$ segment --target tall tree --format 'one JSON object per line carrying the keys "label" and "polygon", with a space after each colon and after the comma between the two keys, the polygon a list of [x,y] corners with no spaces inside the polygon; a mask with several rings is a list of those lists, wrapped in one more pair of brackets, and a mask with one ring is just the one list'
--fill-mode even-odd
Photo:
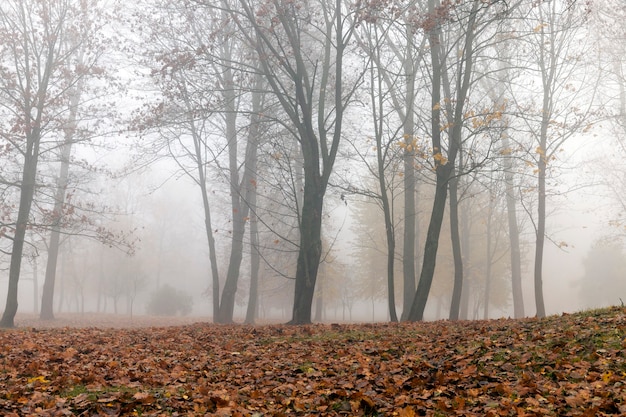
{"label": "tall tree", "polygon": [[[383,46],[387,37],[389,28],[382,27],[382,22],[390,23],[376,15],[381,11],[375,9],[364,11],[362,28],[359,34],[359,43],[366,53],[371,57],[372,63],[369,69],[369,99],[375,155],[373,159],[369,154],[369,146],[363,146],[362,142],[357,140],[353,144],[354,150],[371,175],[377,179],[378,185],[378,192],[373,192],[369,190],[359,190],[352,184],[346,187],[347,191],[364,195],[377,200],[382,210],[385,228],[386,250],[387,301],[390,320],[394,322],[398,320],[396,311],[395,292],[396,226],[394,216],[394,203],[397,185],[398,167],[394,160],[398,157],[397,153],[396,138],[400,129],[393,129],[389,128],[388,106],[393,94],[387,87],[395,84],[390,78],[397,81],[396,77],[390,76],[387,72],[394,73],[388,66],[394,61],[394,56],[386,56]],[[402,142],[403,148],[413,156],[412,149]],[[392,108],[397,103],[391,103]]]}
{"label": "tall tree", "polygon": [[263,95],[261,93],[264,83],[264,81],[260,73],[256,74],[255,85],[252,95],[252,114],[248,134],[248,141],[249,145],[246,150],[245,165],[246,165],[242,182],[245,192],[244,199],[249,210],[250,262],[250,290],[245,322],[249,324],[254,323],[257,316],[260,268],[261,260],[259,236],[259,224],[257,200],[257,191],[258,183],[257,178],[258,172],[258,143],[263,131],[260,116],[264,111]]}
{"label": "tall tree", "polygon": [[[423,150],[419,139],[420,131],[416,109],[420,81],[425,79],[420,68],[424,63],[426,36],[415,17],[423,12],[424,7],[421,2],[412,2],[408,4],[386,4],[375,2],[367,2],[362,18],[368,25],[362,25],[365,39],[360,42],[370,56],[377,71],[376,81],[371,80],[372,88],[375,82],[380,84],[380,95],[384,84],[385,100],[380,100],[380,107],[389,100],[391,112],[379,108],[379,115],[373,114],[374,123],[392,132],[386,133],[393,139],[400,131],[402,139],[398,143],[402,150],[404,199],[402,259],[403,273],[403,309],[401,318],[406,319],[415,292],[416,280],[416,235],[417,225],[416,202],[417,195],[416,158],[422,158]],[[378,176],[382,182],[381,174],[394,165],[389,159],[395,159],[386,146],[381,158],[378,158],[379,170],[383,169]],[[394,129],[389,127],[395,123],[399,123],[400,128]],[[384,183],[381,182],[381,194],[384,190]],[[374,32],[369,26],[376,28]],[[386,211],[384,203],[382,211]],[[375,136],[380,136],[382,131]]]}
{"label": "tall tree", "polygon": [[18,285],[26,233],[30,218],[37,180],[38,167],[43,153],[56,142],[65,127],[70,90],[89,73],[78,66],[67,72],[67,62],[74,57],[81,43],[83,33],[80,29],[80,24],[86,11],[91,5],[87,2],[80,4],[67,0],[53,0],[45,2],[26,0],[9,0],[0,4],[0,36],[4,40],[0,46],[0,94],[1,98],[0,111],[8,129],[3,130],[2,139],[18,152],[21,166],[21,173],[15,182],[19,188],[19,204],[13,230],[8,290],[6,307],[0,323],[1,327],[13,327],[18,305]]}
{"label": "tall tree", "polygon": [[[218,322],[223,323],[233,323],[234,306],[244,249],[244,236],[250,217],[250,199],[254,199],[257,151],[261,140],[260,115],[265,111],[262,107],[263,82],[257,73],[250,81],[250,87],[245,86],[245,72],[259,65],[253,58],[248,63],[244,59],[251,52],[244,48],[236,35],[237,26],[228,19],[229,2],[225,0],[222,2],[224,9],[220,13],[222,23],[215,34],[217,47],[215,71],[218,81],[217,87],[222,97],[222,108],[220,112],[224,121],[224,130],[228,151],[228,176],[232,213],[232,240],[230,257],[220,304]],[[241,161],[238,131],[242,116],[241,91],[250,90],[251,95],[250,116],[251,120],[242,165]],[[232,64],[236,62],[244,63],[246,67],[243,71]],[[251,253],[258,253],[258,248],[252,247]],[[252,235],[252,241],[256,238]]]}
{"label": "tall tree", "polygon": [[[423,262],[418,287],[413,300],[408,320],[421,320],[427,302],[435,266],[438,243],[448,192],[450,196],[451,233],[455,263],[455,282],[450,314],[451,320],[459,317],[463,280],[463,267],[458,220],[458,178],[483,164],[483,160],[473,159],[474,149],[464,151],[464,143],[469,136],[474,137],[478,131],[500,116],[497,112],[476,117],[473,110],[468,109],[471,90],[482,75],[474,72],[475,60],[484,58],[482,52],[492,41],[499,28],[500,20],[517,7],[518,3],[472,1],[463,4],[430,0],[428,4],[428,12],[422,20],[421,25],[428,34],[430,48],[432,88],[431,99],[431,135],[433,163],[436,175],[436,190],[424,250]],[[465,125],[472,118],[472,129],[468,130]],[[464,155],[468,156],[466,163],[469,167],[464,166]]]}
{"label": "tall tree", "polygon": [[341,0],[327,1],[323,0],[312,3],[271,0],[259,5],[241,0],[240,8],[231,10],[234,19],[242,25],[242,30],[257,52],[262,70],[273,93],[279,101],[288,119],[291,132],[299,144],[304,162],[304,183],[303,200],[299,219],[300,241],[296,274],[292,324],[311,323],[311,310],[318,268],[322,252],[321,236],[324,199],[339,147],[345,110],[361,78],[359,74],[346,75],[344,60],[354,29],[354,19],[348,19],[346,15],[353,12]]}
{"label": "tall tree", "polygon": [[[259,99],[264,93],[263,86],[252,73],[256,64],[247,46],[238,36],[236,23],[229,18],[228,10],[233,7],[227,0],[216,4],[206,4],[202,1],[190,0],[173,4],[169,2],[156,2],[159,12],[154,16],[155,25],[149,28],[153,71],[152,76],[164,99],[162,103],[157,103],[145,120],[159,131],[170,157],[174,158],[181,169],[199,186],[203,201],[211,262],[213,309],[214,322],[232,323],[246,239],[245,233],[251,217],[249,200],[256,191],[252,184],[256,179],[256,158],[262,130],[258,128],[263,111]],[[226,183],[230,204],[230,213],[228,237],[230,251],[224,282],[221,288],[209,197],[211,188]],[[191,134],[180,135],[181,126]],[[247,130],[246,147],[241,146]],[[194,162],[194,169],[190,170],[189,161]],[[187,125],[181,125],[179,120],[186,120]],[[193,146],[187,145],[189,139],[193,140]]]}
{"label": "tall tree", "polygon": [[99,84],[96,80],[113,80],[109,77],[105,79],[106,71],[100,63],[106,51],[110,40],[102,36],[103,29],[111,18],[107,12],[96,1],[81,3],[81,22],[73,29],[75,33],[68,36],[63,40],[65,49],[73,52],[73,56],[69,56],[65,63],[67,74],[81,74],[80,78],[70,85],[66,94],[67,109],[62,128],[62,138],[59,148],[60,167],[55,186],[53,207],[50,216],[50,234],[40,316],[41,319],[54,319],[53,302],[58,254],[65,216],[64,212],[74,210],[75,206],[68,202],[67,197],[73,148],[76,143],[87,141],[92,133],[82,122],[82,118],[90,118],[104,109],[85,103],[99,96],[105,83],[100,86],[87,88],[87,81],[91,80],[93,84]]}
{"label": "tall tree", "polygon": [[[581,30],[586,21],[588,12],[585,7],[571,5],[567,2],[553,1],[540,1],[530,6],[524,20],[527,26],[524,31],[529,35],[521,38],[533,59],[533,65],[525,65],[528,70],[527,76],[536,78],[540,86],[537,90],[517,91],[514,95],[521,109],[518,117],[526,126],[534,140],[534,154],[537,196],[537,206],[533,222],[535,230],[534,292],[537,316],[543,318],[546,314],[543,290],[543,260],[546,235],[546,211],[548,191],[547,184],[550,168],[557,159],[557,154],[569,138],[589,124],[595,101],[594,97],[596,88],[593,76],[585,72],[579,63],[580,57],[586,52],[582,46],[585,41]],[[534,99],[539,99],[538,108],[533,108]],[[524,97],[530,92],[535,97]]]}
{"label": "tall tree", "polygon": [[[458,154],[449,183],[449,210],[453,257],[455,266],[453,291],[449,319],[454,320],[459,319],[460,315],[463,287],[465,281],[464,270],[465,257],[461,250],[469,251],[469,245],[462,246],[460,220],[461,203],[465,191],[471,186],[471,181],[466,181],[470,174],[486,164],[490,157],[490,151],[495,142],[493,135],[489,134],[495,124],[502,116],[502,108],[485,103],[482,108],[477,109],[486,98],[478,95],[479,81],[493,70],[488,70],[484,73],[473,68],[479,63],[488,68],[491,58],[482,59],[493,44],[500,43],[499,36],[502,30],[502,22],[518,3],[500,4],[495,2],[488,4],[473,4],[471,9],[465,11],[460,7],[456,13],[466,13],[468,17],[457,19],[463,24],[458,28],[459,34],[453,36],[454,30],[447,31],[443,43],[447,47],[441,55],[446,57],[447,64],[442,74],[442,86],[445,96],[442,106],[445,110],[446,122],[441,128],[447,134],[449,143],[456,143],[458,147]],[[458,60],[450,60],[455,51],[457,51]]]}
{"label": "tall tree", "polygon": [[[510,116],[505,114],[498,122],[502,129],[500,134],[501,144],[498,153],[502,162],[502,166],[505,188],[505,196],[507,212],[508,233],[510,252],[511,281],[514,312],[514,318],[521,318],[525,316],[522,286],[522,268],[520,234],[520,227],[518,219],[518,188],[516,184],[516,168],[519,158],[515,155],[520,151],[513,149],[515,145],[511,141],[509,128]],[[507,86],[512,83],[510,66],[510,41],[496,45],[496,54],[502,66],[497,73],[495,79],[490,80],[484,79],[488,93],[494,108],[505,109],[507,105],[506,96]]]}
{"label": "tall tree", "polygon": [[[432,112],[431,133],[434,165],[436,173],[436,191],[425,245],[422,269],[418,285],[408,317],[411,321],[422,320],[434,274],[440,232],[447,198],[449,181],[454,178],[456,160],[461,144],[461,134],[463,127],[463,112],[472,79],[472,68],[474,57],[474,40],[476,28],[476,15],[483,6],[482,2],[474,1],[466,15],[467,20],[466,31],[464,35],[458,68],[455,75],[456,88],[456,100],[449,96],[441,97],[442,90],[448,85],[447,65],[442,28],[450,17],[451,6],[446,3],[440,4],[435,0],[428,0],[428,17],[424,24],[428,29],[432,70],[432,94],[431,98]],[[442,127],[441,120],[441,110],[449,103],[455,109],[448,109],[448,115],[453,118],[452,122]],[[442,132],[449,128],[451,131],[447,148],[447,156],[443,154]],[[457,297],[460,301],[459,282],[457,277],[456,288]]]}

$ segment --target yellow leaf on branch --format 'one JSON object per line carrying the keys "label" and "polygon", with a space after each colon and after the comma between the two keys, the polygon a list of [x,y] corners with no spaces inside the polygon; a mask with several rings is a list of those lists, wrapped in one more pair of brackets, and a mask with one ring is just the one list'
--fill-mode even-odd
{"label": "yellow leaf on branch", "polygon": [[437,164],[442,165],[448,164],[446,163],[448,162],[447,158],[442,155],[441,152],[438,152],[434,154],[433,157]]}

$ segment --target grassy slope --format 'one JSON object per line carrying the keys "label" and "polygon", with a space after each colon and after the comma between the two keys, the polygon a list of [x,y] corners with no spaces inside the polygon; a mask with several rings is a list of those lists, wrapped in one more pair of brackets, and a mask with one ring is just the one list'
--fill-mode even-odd
{"label": "grassy slope", "polygon": [[0,415],[19,415],[213,415],[420,415],[439,416],[626,415],[626,308],[613,308],[541,319],[357,325],[269,326],[218,326],[199,324],[176,327],[121,329],[104,328],[18,329],[0,332]]}

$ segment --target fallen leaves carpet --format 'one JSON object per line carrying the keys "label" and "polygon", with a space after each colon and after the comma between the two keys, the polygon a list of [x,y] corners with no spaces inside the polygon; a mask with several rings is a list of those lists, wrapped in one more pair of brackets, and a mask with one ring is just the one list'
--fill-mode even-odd
{"label": "fallen leaves carpet", "polygon": [[583,416],[626,415],[626,308],[614,308],[538,319],[384,324],[288,326],[220,326],[209,324],[143,328],[19,328],[0,332],[0,414],[4,416],[64,416],[68,415],[137,416],[218,415],[230,416],[333,415],[402,416]]}

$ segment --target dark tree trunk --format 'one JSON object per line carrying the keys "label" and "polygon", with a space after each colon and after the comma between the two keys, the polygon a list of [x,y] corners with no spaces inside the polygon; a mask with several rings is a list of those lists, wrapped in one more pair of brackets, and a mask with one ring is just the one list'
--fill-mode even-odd
{"label": "dark tree trunk", "polygon": [[[449,204],[450,210],[449,214],[450,218],[451,238],[454,266],[454,280],[450,311],[449,316],[450,320],[459,320],[461,296],[463,288],[463,263],[461,251],[461,246],[459,228],[459,218],[458,209],[459,205],[458,198],[458,176],[451,179],[449,186],[450,199]],[[453,170],[452,175],[455,175]]]}
{"label": "dark tree trunk", "polygon": [[437,179],[435,196],[424,249],[424,258],[418,286],[412,303],[408,318],[409,321],[419,321],[423,319],[423,315],[428,298],[435,270],[437,253],[440,233],[445,210],[448,191],[448,183],[451,171],[448,165],[439,165],[437,169]]}
{"label": "dark tree trunk", "polygon": [[387,268],[388,309],[390,317],[390,322],[397,322],[398,320],[395,303],[395,281],[394,272],[395,250],[395,239],[393,236],[389,237],[389,232],[387,232],[388,238]]}
{"label": "dark tree trunk", "polygon": [[538,148],[537,176],[538,186],[538,192],[536,232],[535,262],[534,267],[534,291],[537,317],[545,317],[546,314],[543,293],[543,279],[542,275],[543,267],[543,257],[546,229],[545,230],[546,214],[546,184],[548,129],[553,111],[552,94],[551,88],[553,88],[555,77],[555,67],[552,61],[554,56],[546,57],[542,46],[539,62],[542,76],[543,92],[543,107]]}
{"label": "dark tree trunk", "polygon": [[289,324],[311,324],[311,314],[312,304],[322,248],[321,237],[321,227],[324,189],[320,185],[320,178],[307,173],[305,168],[305,180],[302,211],[300,227],[300,247],[296,270],[293,315]]}
{"label": "dark tree trunk", "polygon": [[258,225],[258,220],[253,212],[250,221],[250,245],[251,249],[250,262],[251,267],[250,288],[249,298],[245,321],[246,324],[254,324],[257,318],[258,304],[258,300],[259,296],[258,291],[259,286],[260,262],[259,242]]}
{"label": "dark tree trunk", "polygon": [[227,324],[233,322],[235,299],[240,272],[240,268],[243,256],[243,239],[245,232],[245,218],[247,215],[247,210],[242,211],[240,204],[233,204],[233,230],[231,252],[228,269],[224,286],[222,293],[219,311],[219,318],[217,322]]}
{"label": "dark tree trunk", "polygon": [[[435,269],[439,239],[445,208],[448,191],[448,182],[450,175],[450,169],[448,165],[443,163],[441,144],[441,93],[442,67],[440,53],[440,27],[437,23],[431,30],[429,34],[430,53],[432,68],[431,125],[431,139],[433,147],[433,157],[435,162],[436,182],[436,187],[432,210],[424,248],[423,262],[417,289],[413,298],[407,320],[414,321],[422,320],[431,287]],[[435,9],[435,0],[429,0],[428,5],[429,13],[434,17]]]}
{"label": "dark tree trunk", "polygon": [[54,290],[56,278],[56,272],[58,255],[60,243],[60,233],[57,227],[52,229],[48,251],[48,259],[46,265],[45,279],[42,293],[40,317],[41,320],[53,320],[54,318],[53,304],[54,298]]}
{"label": "dark tree trunk", "polygon": [[10,261],[8,289],[5,309],[0,323],[0,327],[9,328],[14,327],[14,319],[18,309],[18,286],[20,275],[22,258],[26,231],[28,226],[31,208],[34,196],[38,159],[39,148],[38,143],[40,134],[36,131],[34,138],[28,138],[29,143],[24,162],[22,177],[22,183],[20,189],[20,199],[11,255]]}
{"label": "dark tree trunk", "polygon": [[[450,100],[446,102],[447,113],[452,127],[449,136],[449,149],[448,153],[451,172],[450,195],[450,214],[451,236],[454,264],[454,285],[449,316],[450,320],[458,320],[459,316],[464,277],[463,272],[463,263],[459,228],[458,199],[458,192],[459,178],[463,173],[464,168],[462,147],[463,141],[463,128],[466,98],[468,94],[471,83],[473,56],[473,42],[478,1],[474,1],[468,21],[468,27],[462,59],[459,63],[455,81],[457,87],[455,100]],[[452,97],[451,86],[447,70],[442,71],[443,87],[447,97]],[[457,152],[459,156],[458,172],[455,172],[455,161]]]}

